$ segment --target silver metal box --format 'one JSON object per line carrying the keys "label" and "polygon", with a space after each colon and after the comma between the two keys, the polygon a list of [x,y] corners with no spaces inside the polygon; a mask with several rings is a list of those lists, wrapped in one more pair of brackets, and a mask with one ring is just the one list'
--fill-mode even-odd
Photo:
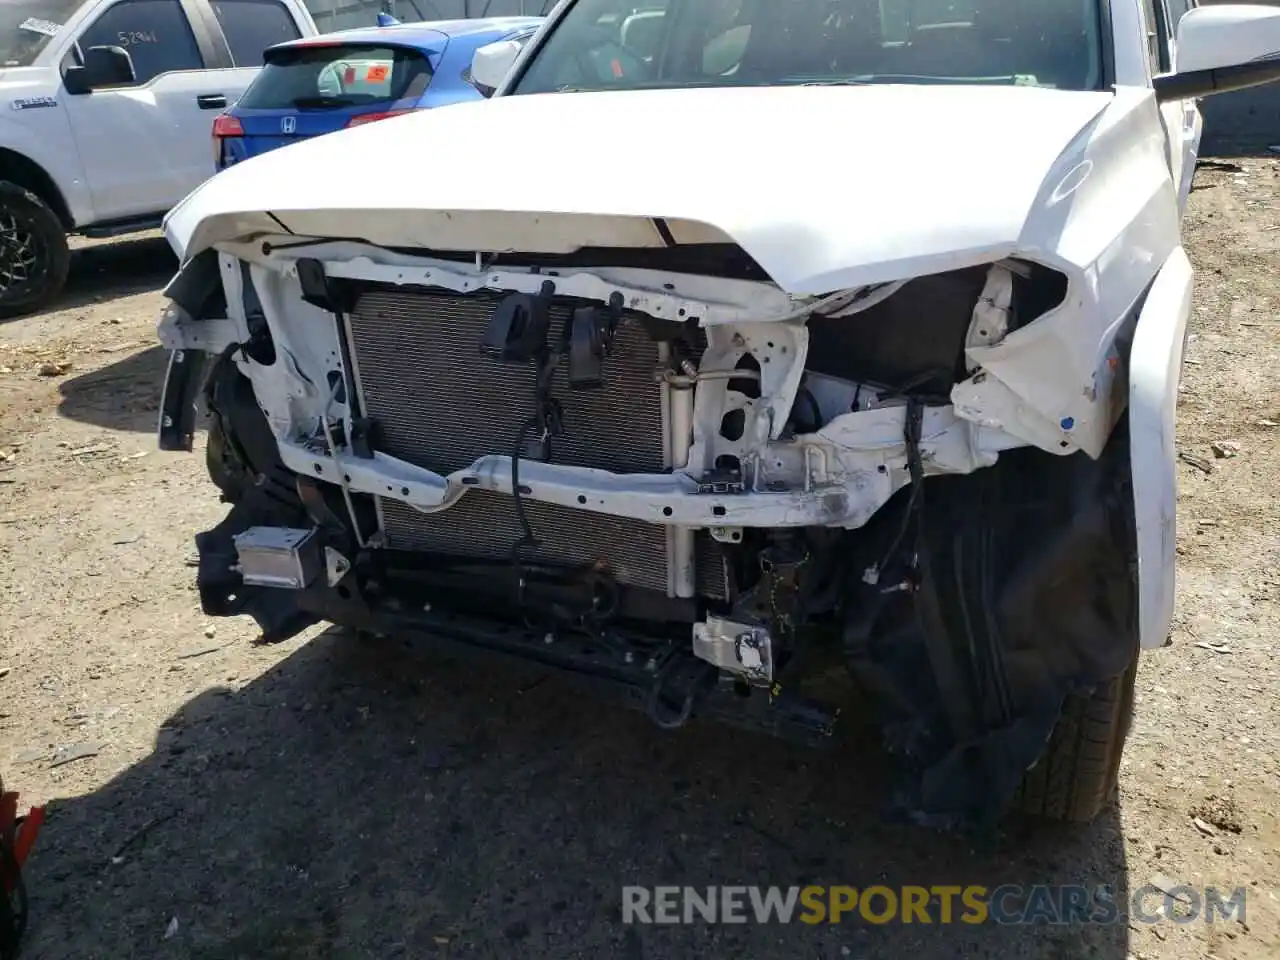
{"label": "silver metal box", "polygon": [[301,590],[308,586],[321,570],[323,563],[314,529],[274,527],[252,527],[233,538],[237,550],[239,570],[245,585]]}

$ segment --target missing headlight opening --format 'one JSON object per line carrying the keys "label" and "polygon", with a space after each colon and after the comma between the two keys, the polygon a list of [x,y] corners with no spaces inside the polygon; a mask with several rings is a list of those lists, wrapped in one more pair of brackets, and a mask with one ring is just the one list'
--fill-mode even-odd
{"label": "missing headlight opening", "polygon": [[[831,739],[839,708],[814,679],[840,665],[877,712],[890,747],[904,760],[903,810],[918,819],[983,820],[1004,810],[1050,736],[1068,697],[1125,672],[1136,644],[1133,528],[1125,446],[1110,442],[1124,405],[1096,370],[1069,370],[1095,389],[1028,394],[1025,379],[1043,375],[1057,325],[1079,322],[1066,275],[1028,260],[1009,260],[812,296],[786,295],[739,249],[713,245],[552,255],[399,254],[349,240],[262,251],[232,244],[218,254],[228,299],[211,310],[176,302],[161,331],[176,346],[207,330],[222,331],[208,383],[210,470],[233,510],[221,525],[199,536],[201,602],[210,614],[252,614],[273,640],[320,620],[523,658],[606,683],[666,729],[712,715],[817,745]],[[256,567],[280,557],[244,543],[307,543],[306,578]]]}

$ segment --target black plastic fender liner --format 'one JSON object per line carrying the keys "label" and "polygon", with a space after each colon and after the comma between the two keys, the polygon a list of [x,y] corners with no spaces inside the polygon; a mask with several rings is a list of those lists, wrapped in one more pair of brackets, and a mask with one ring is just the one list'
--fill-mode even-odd
{"label": "black plastic fender liner", "polygon": [[297,592],[283,589],[246,586],[237,570],[238,556],[233,538],[253,526],[297,526],[309,523],[301,507],[295,514],[283,514],[279,502],[254,488],[234,506],[226,518],[211,530],[198,534],[195,539],[199,555],[197,585],[203,612],[209,616],[223,617],[246,614],[252,616],[262,630],[261,643],[274,643],[289,639],[317,622],[319,618],[299,607]]}
{"label": "black plastic fender liner", "polygon": [[193,449],[197,410],[196,404],[203,386],[207,355],[201,351],[171,351],[162,397],[157,437],[159,449],[168,452],[189,452]]}
{"label": "black plastic fender liner", "polygon": [[[190,452],[193,447],[197,410],[196,403],[205,384],[206,375],[233,351],[229,348],[223,356],[215,359],[203,350],[176,350],[171,352],[162,398],[158,432],[158,445],[161,450],[173,452]],[[195,322],[225,314],[225,297],[217,251],[208,249],[181,267],[163,291],[163,295]]]}
{"label": "black plastic fender liner", "polygon": [[[257,402],[250,382],[237,369],[231,356],[236,347],[231,347],[214,363],[206,387],[206,401],[211,417],[206,458],[210,475],[233,508],[220,524],[195,536],[199,559],[197,582],[203,612],[210,616],[251,615],[262,629],[262,642],[278,642],[289,638],[318,621],[316,616],[300,609],[296,592],[281,589],[246,586],[235,568],[239,561],[233,537],[253,526],[309,528],[315,523],[298,490],[296,475],[280,461],[277,443]],[[339,537],[348,531],[333,531]]]}
{"label": "black plastic fender liner", "polygon": [[206,315],[207,308],[222,295],[222,282],[217,250],[210,249],[203,252],[181,267],[163,290],[163,295],[183,310],[191,317],[199,319]]}
{"label": "black plastic fender liner", "polygon": [[[851,672],[877,695],[889,749],[902,760],[903,781],[895,799],[896,814],[911,820],[935,824],[990,826],[1006,811],[1026,770],[1043,755],[1067,695],[1087,691],[1125,672],[1138,653],[1136,552],[1129,478],[1127,419],[1122,418],[1099,461],[1080,454],[1062,458],[1028,448],[1006,452],[995,466],[964,477],[930,477],[917,549],[927,552],[926,579],[914,594],[903,593],[886,604],[873,625],[857,624],[860,634],[845,640]],[[941,680],[967,691],[975,729],[967,735],[947,709],[926,629],[944,630],[958,673]],[[939,618],[922,618],[919,607],[920,593],[938,605]]]}

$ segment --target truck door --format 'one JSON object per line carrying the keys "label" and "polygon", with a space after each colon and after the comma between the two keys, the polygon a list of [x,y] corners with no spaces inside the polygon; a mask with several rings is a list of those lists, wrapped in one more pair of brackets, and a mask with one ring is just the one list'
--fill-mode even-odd
{"label": "truck door", "polygon": [[119,0],[101,6],[97,16],[87,23],[64,58],[63,68],[82,61],[84,50],[94,46],[120,46],[130,55],[136,76],[135,83],[95,89],[87,94],[66,96],[68,115],[91,193],[97,223],[160,215],[212,172],[207,125],[219,92],[205,67],[213,51],[206,30],[199,37],[182,0]]}
{"label": "truck door", "polygon": [[[213,119],[236,99],[253,76],[253,70],[236,68],[217,15],[203,0],[119,0],[102,4],[97,16],[87,23],[64,58],[64,66],[79,62],[84,49],[105,44],[124,48],[134,62],[135,83],[98,89],[86,94],[66,97],[70,122],[86,171],[97,223],[159,217],[215,172],[210,141]],[[304,11],[296,18],[278,0],[220,0],[216,7],[269,7],[282,11],[288,19],[270,36],[298,37],[303,28],[313,29]],[[235,37],[234,16],[222,16]]]}

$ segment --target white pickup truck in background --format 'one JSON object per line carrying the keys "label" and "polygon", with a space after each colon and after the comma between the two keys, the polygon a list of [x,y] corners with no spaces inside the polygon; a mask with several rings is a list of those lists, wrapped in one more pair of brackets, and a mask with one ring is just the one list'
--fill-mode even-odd
{"label": "white pickup truck in background", "polygon": [[0,318],[31,312],[59,296],[70,264],[66,235],[111,236],[157,227],[168,210],[215,171],[209,143],[212,118],[236,100],[257,73],[265,46],[318,32],[303,0],[4,0],[0,5]]}

